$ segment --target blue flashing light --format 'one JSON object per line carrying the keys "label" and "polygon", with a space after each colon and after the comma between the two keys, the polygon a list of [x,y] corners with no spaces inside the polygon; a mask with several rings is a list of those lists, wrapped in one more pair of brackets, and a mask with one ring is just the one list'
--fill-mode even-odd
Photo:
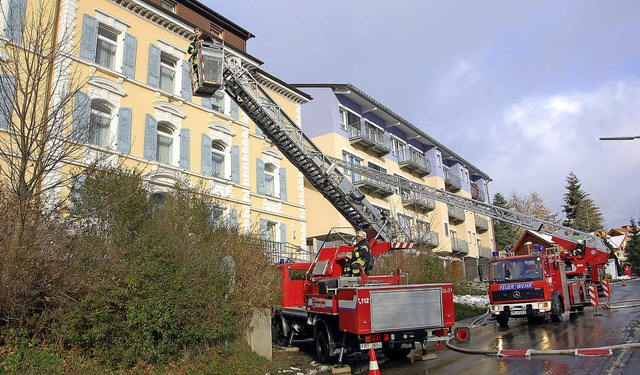
{"label": "blue flashing light", "polygon": [[493,257],[498,257],[498,251],[493,251],[492,254]]}
{"label": "blue flashing light", "polygon": [[538,247],[538,251],[540,252],[544,252],[545,251],[545,247],[541,245]]}

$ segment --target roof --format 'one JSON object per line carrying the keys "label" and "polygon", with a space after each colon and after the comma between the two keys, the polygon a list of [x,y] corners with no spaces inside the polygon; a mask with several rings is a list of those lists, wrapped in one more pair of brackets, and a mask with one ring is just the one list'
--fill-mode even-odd
{"label": "roof", "polygon": [[350,83],[316,84],[318,83],[299,83],[291,85],[300,88],[331,88],[336,95],[344,95],[353,101],[361,105],[368,107],[379,117],[395,126],[409,131],[408,136],[416,138],[423,144],[432,145],[441,150],[445,159],[449,157],[457,160],[469,168],[471,173],[482,177],[488,182],[492,181],[488,175],[465,159],[429,135],[389,108]]}

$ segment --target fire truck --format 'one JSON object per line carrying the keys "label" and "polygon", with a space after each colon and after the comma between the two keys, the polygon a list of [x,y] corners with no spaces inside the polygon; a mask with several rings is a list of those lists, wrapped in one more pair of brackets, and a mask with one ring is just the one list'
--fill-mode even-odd
{"label": "fire truck", "polygon": [[[321,362],[342,362],[345,353],[380,348],[387,357],[394,358],[407,356],[417,342],[422,344],[422,350],[427,342],[442,342],[454,337],[461,341],[469,340],[469,331],[465,328],[454,328],[453,284],[449,283],[407,285],[400,269],[391,275],[369,276],[362,270],[359,276],[343,274],[343,268],[354,248],[345,237],[343,246],[321,248],[313,262],[281,264],[282,296],[281,305],[273,309],[273,340],[282,345],[290,345],[293,339],[313,339],[317,355]],[[193,95],[209,97],[222,88],[313,186],[326,197],[354,228],[367,231],[373,257],[398,249],[409,249],[414,245],[404,242],[391,242],[392,236],[389,223],[379,210],[368,201],[363,193],[341,172],[334,160],[324,155],[266,92],[249,69],[243,67],[239,59],[227,56],[222,42],[202,42],[198,55],[197,71],[192,72]]]}
{"label": "fire truck", "polygon": [[489,262],[489,288],[490,312],[501,326],[507,327],[509,318],[526,318],[531,321],[547,317],[554,322],[562,321],[565,313],[582,311],[591,304],[588,295],[588,285],[595,284],[600,292],[604,273],[604,266],[608,263],[609,251],[600,238],[592,238],[593,245],[586,245],[586,240],[570,240],[553,236],[553,242],[561,245],[563,249],[546,249],[541,246],[528,246],[528,253],[523,255],[513,255],[508,253]]}

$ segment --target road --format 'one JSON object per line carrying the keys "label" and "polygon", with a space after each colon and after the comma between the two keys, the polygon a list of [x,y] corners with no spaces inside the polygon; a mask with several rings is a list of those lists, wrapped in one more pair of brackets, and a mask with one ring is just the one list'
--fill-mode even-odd
{"label": "road", "polygon": [[[584,356],[549,354],[535,354],[529,357],[499,357],[495,355],[496,350],[523,349],[532,349],[539,351],[608,347],[623,344],[640,342],[640,307],[615,308],[618,306],[640,304],[640,280],[636,279],[627,282],[625,287],[618,283],[612,283],[613,309],[598,309],[602,316],[596,316],[592,307],[586,308],[583,313],[570,314],[564,322],[556,323],[549,322],[530,324],[525,320],[511,320],[508,328],[501,328],[489,318],[482,321],[471,329],[471,341],[465,344],[456,344],[460,349],[483,351],[494,354],[468,354],[446,348],[437,352],[437,359],[426,361],[413,361],[409,359],[401,361],[387,361],[381,358],[378,362],[382,374],[467,374],[472,375],[497,374],[501,375],[576,374],[594,374],[627,375],[640,373],[640,348],[616,348],[611,356]],[[368,359],[360,359],[360,362],[352,363],[352,374],[368,374]],[[616,302],[632,300],[623,304]]]}

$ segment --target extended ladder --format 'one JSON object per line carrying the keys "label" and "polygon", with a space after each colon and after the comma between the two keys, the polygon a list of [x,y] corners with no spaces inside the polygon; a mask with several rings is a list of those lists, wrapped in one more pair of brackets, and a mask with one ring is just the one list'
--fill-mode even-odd
{"label": "extended ladder", "polygon": [[418,195],[422,199],[431,199],[482,215],[506,222],[544,234],[577,243],[585,241],[587,246],[609,254],[610,250],[600,237],[578,231],[574,229],[561,226],[555,223],[543,220],[507,209],[464,197],[430,186],[413,182],[403,178],[391,175],[360,165],[353,164],[340,159],[327,157],[335,165],[381,182],[395,186]]}
{"label": "extended ladder", "polygon": [[224,87],[229,95],[288,159],[327,200],[357,229],[373,229],[378,233],[378,237],[384,241],[391,241],[389,226],[385,217],[368,201],[363,193],[355,187],[347,177],[340,172],[327,156],[323,154],[266,92],[251,74],[237,62],[230,62],[223,71]]}

